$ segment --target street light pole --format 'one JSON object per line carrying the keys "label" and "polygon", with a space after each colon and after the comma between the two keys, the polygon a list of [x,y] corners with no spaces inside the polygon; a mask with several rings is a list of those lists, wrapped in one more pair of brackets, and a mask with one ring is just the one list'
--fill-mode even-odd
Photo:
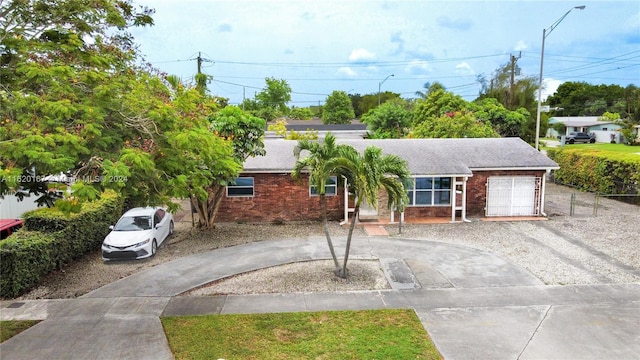
{"label": "street light pole", "polygon": [[389,77],[393,77],[395,75],[393,74],[389,75],[383,80],[384,81],[379,82],[378,95],[378,106],[380,106],[381,102],[381,86]]}
{"label": "street light pole", "polygon": [[544,51],[545,45],[545,39],[564,19],[573,9],[583,10],[587,6],[581,5],[583,6],[577,6],[570,9],[561,17],[557,20],[548,28],[543,29],[542,40],[541,56],[540,67],[539,86],[538,91],[538,101],[536,123],[535,146],[536,150],[539,150],[540,123],[541,121],[541,98],[542,94],[543,72]]}

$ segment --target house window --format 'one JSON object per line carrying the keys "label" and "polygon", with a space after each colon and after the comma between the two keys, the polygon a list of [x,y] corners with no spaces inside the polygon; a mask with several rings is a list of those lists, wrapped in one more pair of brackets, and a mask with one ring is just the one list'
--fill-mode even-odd
{"label": "house window", "polygon": [[250,197],[254,196],[254,177],[240,177],[235,179],[234,183],[227,186],[227,197]]}
{"label": "house window", "polygon": [[450,205],[452,181],[450,177],[417,177],[413,179],[410,187],[407,192],[410,206],[427,206]]}
{"label": "house window", "polygon": [[[328,196],[335,196],[337,193],[337,177],[335,176],[330,176],[325,185],[325,195]],[[317,196],[319,195],[315,186],[311,185],[310,188],[310,195],[313,196]]]}

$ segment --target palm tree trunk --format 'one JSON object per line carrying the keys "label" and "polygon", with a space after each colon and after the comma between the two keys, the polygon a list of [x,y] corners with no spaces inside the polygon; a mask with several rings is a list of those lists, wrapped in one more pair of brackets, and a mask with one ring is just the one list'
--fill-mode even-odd
{"label": "palm tree trunk", "polygon": [[338,276],[342,278],[347,278],[348,276],[347,265],[352,237],[356,222],[358,218],[359,214],[360,205],[356,203],[354,210],[354,214],[352,222],[351,222],[347,238],[347,242],[345,248],[345,253],[344,257],[343,266]]}
{"label": "palm tree trunk", "polygon": [[335,267],[334,269],[334,273],[338,273],[336,272],[339,271],[340,267],[335,251],[330,234],[329,230],[327,213],[326,206],[326,194],[320,194],[320,199],[323,216],[323,229],[327,240],[328,246],[334,262]]}

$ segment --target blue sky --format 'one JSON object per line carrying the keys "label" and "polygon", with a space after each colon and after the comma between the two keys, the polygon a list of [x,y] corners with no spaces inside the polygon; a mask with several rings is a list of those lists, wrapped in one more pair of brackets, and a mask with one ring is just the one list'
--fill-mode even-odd
{"label": "blue sky", "polygon": [[264,88],[266,76],[288,80],[293,92],[291,105],[302,107],[322,103],[333,90],[364,94],[377,93],[378,89],[399,93],[406,98],[412,98],[424,83],[438,81],[449,90],[472,101],[480,89],[475,77],[481,73],[490,78],[495,69],[509,61],[510,55],[521,56],[517,63],[523,76],[539,76],[542,32],[575,6],[586,5],[584,10],[575,9],[546,37],[544,63],[545,94],[551,93],[564,81],[583,81],[594,84],[640,85],[640,1],[390,1],[367,1],[283,0],[276,1],[224,0],[134,0],[135,4],[156,8],[155,26],[131,31],[143,55],[159,70],[180,76],[185,82],[191,82],[196,71],[198,53],[204,60],[202,70],[214,78],[209,87],[212,94],[229,98],[232,104],[237,104]]}

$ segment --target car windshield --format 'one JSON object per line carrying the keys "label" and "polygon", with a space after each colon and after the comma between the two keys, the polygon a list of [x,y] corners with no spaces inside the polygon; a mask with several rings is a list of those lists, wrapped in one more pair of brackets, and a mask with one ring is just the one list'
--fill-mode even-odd
{"label": "car windshield", "polygon": [[116,231],[138,231],[147,230],[151,229],[151,220],[150,216],[129,216],[125,217],[122,217],[115,226],[114,229]]}

